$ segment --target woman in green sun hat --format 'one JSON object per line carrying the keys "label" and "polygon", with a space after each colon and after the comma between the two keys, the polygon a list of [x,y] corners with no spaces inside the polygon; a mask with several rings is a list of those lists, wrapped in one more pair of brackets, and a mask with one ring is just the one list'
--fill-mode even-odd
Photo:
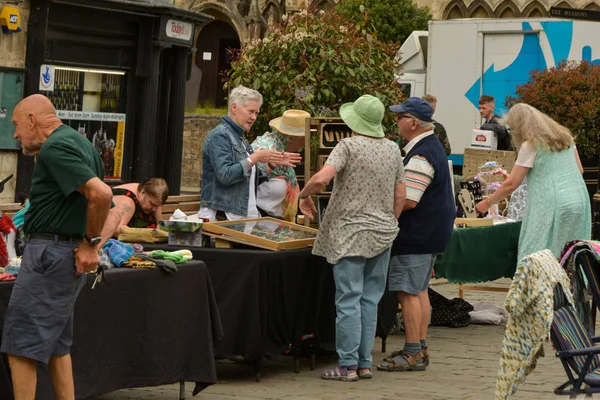
{"label": "woman in green sun hat", "polygon": [[313,254],[325,257],[332,265],[336,287],[336,349],[339,356],[338,365],[321,373],[323,379],[347,381],[371,378],[372,359],[371,354],[374,344],[378,303],[384,292],[390,255],[390,248],[398,232],[398,221],[405,199],[404,172],[400,150],[395,143],[385,138],[381,123],[386,109],[380,100],[373,96],[363,95],[354,102],[341,105],[340,114],[345,123],[354,131],[355,135],[340,141],[332,151],[322,169],[311,178],[300,193],[300,208],[303,214],[314,220],[316,210],[310,195],[315,194],[335,177],[335,184],[313,248]]}

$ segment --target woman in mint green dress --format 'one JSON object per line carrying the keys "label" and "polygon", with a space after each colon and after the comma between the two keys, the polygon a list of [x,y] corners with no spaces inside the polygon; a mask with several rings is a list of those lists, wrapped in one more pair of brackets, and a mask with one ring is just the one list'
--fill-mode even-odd
{"label": "woman in mint green dress", "polygon": [[509,176],[496,192],[478,204],[476,210],[480,213],[486,212],[490,207],[510,195],[522,182],[526,175],[528,183],[528,194],[519,238],[518,259],[543,249],[550,249],[557,258],[567,242],[578,239],[587,240],[591,239],[591,209],[589,195],[582,177],[583,169],[570,131],[553,120],[548,116],[531,106],[521,103],[513,106],[501,121],[510,128],[514,148],[519,150],[516,162]]}

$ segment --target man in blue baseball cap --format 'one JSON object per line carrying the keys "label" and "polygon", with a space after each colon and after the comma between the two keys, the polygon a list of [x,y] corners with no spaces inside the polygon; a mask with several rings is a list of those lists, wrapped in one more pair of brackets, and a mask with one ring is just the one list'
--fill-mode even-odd
{"label": "man in blue baseball cap", "polygon": [[392,353],[377,368],[384,371],[414,371],[425,370],[429,360],[429,352],[427,346],[427,331],[430,314],[430,305],[428,293],[429,282],[437,255],[443,252],[448,244],[452,233],[455,211],[449,168],[443,146],[434,134],[432,119],[434,110],[428,102],[418,97],[413,97],[399,105],[390,106],[390,111],[395,112],[399,135],[408,142],[404,149],[406,155],[403,160],[406,178],[406,200],[399,221],[400,231],[392,247],[389,272],[389,290],[396,292],[402,308],[406,339],[403,349]]}

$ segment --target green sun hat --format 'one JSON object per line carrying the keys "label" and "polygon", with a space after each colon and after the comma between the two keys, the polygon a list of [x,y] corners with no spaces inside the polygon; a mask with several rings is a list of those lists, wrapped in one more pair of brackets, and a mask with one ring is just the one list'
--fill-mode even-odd
{"label": "green sun hat", "polygon": [[340,115],[344,122],[355,132],[362,135],[378,138],[383,138],[385,135],[381,124],[385,112],[385,108],[382,102],[376,97],[369,95],[363,95],[354,102],[346,103],[340,107]]}

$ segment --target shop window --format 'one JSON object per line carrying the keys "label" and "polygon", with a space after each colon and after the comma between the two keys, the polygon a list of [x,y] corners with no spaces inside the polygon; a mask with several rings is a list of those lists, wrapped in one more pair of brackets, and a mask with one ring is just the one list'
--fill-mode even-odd
{"label": "shop window", "polygon": [[121,175],[126,117],[125,108],[126,76],[124,72],[118,71],[77,68],[57,66],[42,66],[41,73],[41,80],[46,73],[46,86],[52,89],[39,91],[52,101],[59,117],[63,122],[79,132],[91,142],[101,157],[105,170],[105,179],[116,180],[121,180]]}
{"label": "shop window", "polygon": [[15,107],[22,98],[23,94],[23,89],[24,73],[21,71],[17,71],[5,69],[0,69],[0,149],[7,150],[18,150],[19,146],[18,141],[13,138],[15,128],[12,122],[12,114]]}
{"label": "shop window", "polygon": [[52,90],[43,90],[40,86],[40,92],[48,97],[53,103],[57,111],[73,111],[118,113],[124,111],[120,104],[123,97],[126,75],[122,72],[118,71],[86,69],[56,66],[52,69],[47,66],[42,66],[41,74],[54,74],[49,79],[53,79]]}

